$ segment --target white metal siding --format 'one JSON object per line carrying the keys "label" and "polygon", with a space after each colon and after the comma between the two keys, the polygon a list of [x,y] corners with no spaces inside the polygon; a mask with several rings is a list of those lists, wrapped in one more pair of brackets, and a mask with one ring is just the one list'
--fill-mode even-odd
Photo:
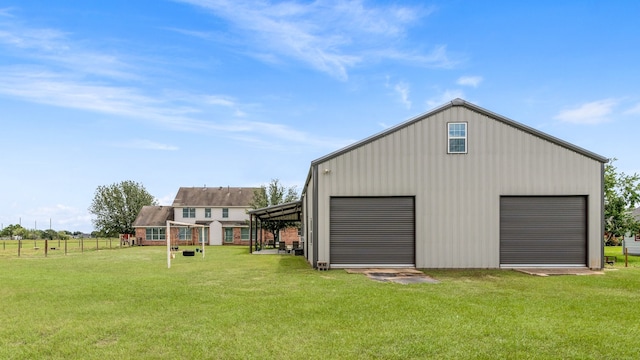
{"label": "white metal siding", "polygon": [[[579,195],[588,196],[589,267],[601,268],[601,163],[583,155],[461,106],[455,106],[318,164],[318,231],[315,241],[319,241],[318,261],[329,261],[329,199],[333,196],[415,196],[416,228],[416,266],[423,268],[499,268],[499,207],[501,195]],[[468,122],[468,154],[447,154],[447,122]]]}

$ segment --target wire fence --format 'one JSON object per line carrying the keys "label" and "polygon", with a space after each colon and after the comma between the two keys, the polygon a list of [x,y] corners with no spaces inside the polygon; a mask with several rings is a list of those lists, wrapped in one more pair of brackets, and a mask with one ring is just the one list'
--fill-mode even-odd
{"label": "wire fence", "polygon": [[84,239],[46,240],[41,239],[35,240],[0,240],[0,257],[38,257],[61,256],[73,254],[81,254],[85,252],[113,249],[125,248],[131,246],[126,242],[122,242],[117,238],[86,238]]}

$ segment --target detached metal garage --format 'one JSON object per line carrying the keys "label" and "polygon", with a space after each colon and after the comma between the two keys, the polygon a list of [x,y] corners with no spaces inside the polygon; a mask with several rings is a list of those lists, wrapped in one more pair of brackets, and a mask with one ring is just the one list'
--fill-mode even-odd
{"label": "detached metal garage", "polygon": [[395,266],[415,266],[415,230],[414,197],[333,197],[330,201],[330,258],[332,267],[350,267],[378,265]]}
{"label": "detached metal garage", "polygon": [[503,196],[500,200],[500,263],[502,267],[551,265],[558,266],[587,266],[587,202],[585,196],[554,196],[550,197],[536,196]]}
{"label": "detached metal garage", "polygon": [[456,99],[438,108],[312,161],[302,194],[303,232],[306,259],[314,266],[352,267],[406,265],[421,268],[494,268],[524,266],[583,266],[599,270],[603,265],[603,171],[607,158],[460,99]]}

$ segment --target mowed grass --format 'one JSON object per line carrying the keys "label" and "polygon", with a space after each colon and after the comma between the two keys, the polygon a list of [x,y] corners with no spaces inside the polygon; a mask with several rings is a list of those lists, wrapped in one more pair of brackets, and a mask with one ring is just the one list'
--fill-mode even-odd
{"label": "mowed grass", "polygon": [[119,238],[91,238],[89,239],[48,240],[39,239],[37,240],[0,240],[0,259],[20,256],[25,257],[63,256],[75,253],[80,253],[100,250],[120,248]]}
{"label": "mowed grass", "polygon": [[189,359],[416,359],[435,358],[460,359],[636,359],[640,345],[640,311],[640,267],[615,267],[604,275],[536,277],[506,270],[426,270],[441,283],[405,285],[375,282],[362,275],[348,274],[344,270],[316,271],[308,266],[303,258],[286,255],[249,255],[247,247],[207,247],[206,258],[177,256],[170,269],[166,269],[166,254],[163,247],[135,247],[115,250],[104,250],[51,257],[0,257],[0,359]]}

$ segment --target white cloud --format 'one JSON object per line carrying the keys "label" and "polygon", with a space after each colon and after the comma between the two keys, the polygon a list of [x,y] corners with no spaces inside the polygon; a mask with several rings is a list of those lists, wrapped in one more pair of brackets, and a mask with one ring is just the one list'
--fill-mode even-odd
{"label": "white cloud", "polygon": [[159,198],[157,198],[158,204],[162,206],[171,206],[175,198],[176,193],[170,193],[172,194],[167,194]]}
{"label": "white cloud", "polygon": [[12,8],[0,8],[0,16],[9,17],[13,17],[12,13],[11,15]]}
{"label": "white cloud", "polygon": [[410,90],[408,84],[404,82],[398,82],[394,87],[395,92],[400,96],[401,101],[407,109],[410,109],[412,104],[410,100],[409,99],[409,94]]}
{"label": "white cloud", "polygon": [[484,79],[480,76],[462,76],[457,80],[457,84],[463,86],[468,86],[472,87],[477,88],[479,85],[483,80]]}
{"label": "white cloud", "polygon": [[436,107],[436,106],[440,106],[457,98],[464,98],[464,92],[460,90],[446,90],[437,96],[429,99],[426,102],[429,109]]}
{"label": "white cloud", "polygon": [[[133,66],[117,57],[104,55],[102,51],[93,51],[79,48],[69,34],[53,29],[32,29],[10,24],[0,23],[0,50],[12,51],[28,65],[0,65],[0,95],[8,96],[30,102],[119,116],[149,122],[178,131],[195,132],[207,132],[220,136],[243,140],[249,143],[256,143],[267,134],[277,139],[299,144],[310,144],[325,149],[346,142],[339,139],[319,139],[306,133],[295,130],[285,125],[244,120],[249,116],[245,109],[257,106],[243,104],[235,98],[221,94],[187,94],[159,89],[142,89],[136,79],[144,76],[140,65]],[[139,141],[131,145],[141,148],[160,150],[177,150],[171,145]],[[287,13],[287,6],[283,5],[279,8],[268,8],[269,13],[278,12]],[[268,17],[263,20],[278,28],[278,24]],[[295,21],[286,25],[295,28]],[[226,4],[234,9],[235,2]],[[325,60],[332,61],[336,59],[329,56]],[[262,16],[255,13],[246,16]],[[290,11],[296,13],[295,5]]]}
{"label": "white cloud", "polygon": [[137,79],[140,77],[135,72],[134,68],[115,55],[108,55],[106,50],[94,51],[83,48],[70,41],[69,34],[55,29],[43,28],[31,28],[10,24],[4,24],[0,30],[0,45],[4,45],[6,52],[17,54],[24,58],[48,63],[52,67],[65,69],[85,76],[96,77],[104,76],[117,79]]}
{"label": "white cloud", "polygon": [[21,220],[23,221],[24,227],[29,228],[33,226],[39,229],[48,229],[51,221],[51,228],[58,231],[63,230],[75,231],[77,230],[84,231],[91,231],[91,215],[87,214],[86,210],[81,210],[74,207],[61,204],[57,204],[52,206],[48,206],[27,210]]}
{"label": "white cloud", "polygon": [[577,124],[597,124],[609,121],[608,116],[613,112],[613,108],[618,104],[618,101],[614,99],[605,99],[583,104],[575,108],[564,110],[553,118],[565,122]]}
{"label": "white cloud", "polygon": [[624,114],[632,114],[630,115],[640,114],[640,103],[625,111]]}
{"label": "white cloud", "polygon": [[154,142],[149,140],[141,139],[135,139],[129,141],[115,144],[116,147],[130,148],[139,149],[153,150],[174,151],[180,149],[176,146]]}
{"label": "white cloud", "polygon": [[[277,62],[278,57],[291,58],[307,64],[311,67],[342,80],[348,79],[348,69],[366,61],[375,61],[387,59],[401,59],[414,62],[424,66],[443,67],[451,66],[453,62],[448,59],[445,46],[438,46],[430,53],[424,54],[416,52],[414,43],[409,46],[412,50],[408,51],[400,49],[406,40],[406,33],[411,25],[432,12],[433,8],[427,9],[418,7],[386,6],[365,6],[364,1],[318,1],[307,3],[291,1],[287,2],[211,0],[175,0],[206,9],[234,25],[238,38],[238,47],[246,48],[248,43],[253,49],[248,54],[264,61]],[[200,31],[196,31],[194,36],[202,37]]]}
{"label": "white cloud", "polygon": [[175,28],[166,28],[167,30],[179,33],[185,35],[202,39],[207,40],[208,40],[212,39],[213,35],[209,32],[199,31],[190,30]]}

